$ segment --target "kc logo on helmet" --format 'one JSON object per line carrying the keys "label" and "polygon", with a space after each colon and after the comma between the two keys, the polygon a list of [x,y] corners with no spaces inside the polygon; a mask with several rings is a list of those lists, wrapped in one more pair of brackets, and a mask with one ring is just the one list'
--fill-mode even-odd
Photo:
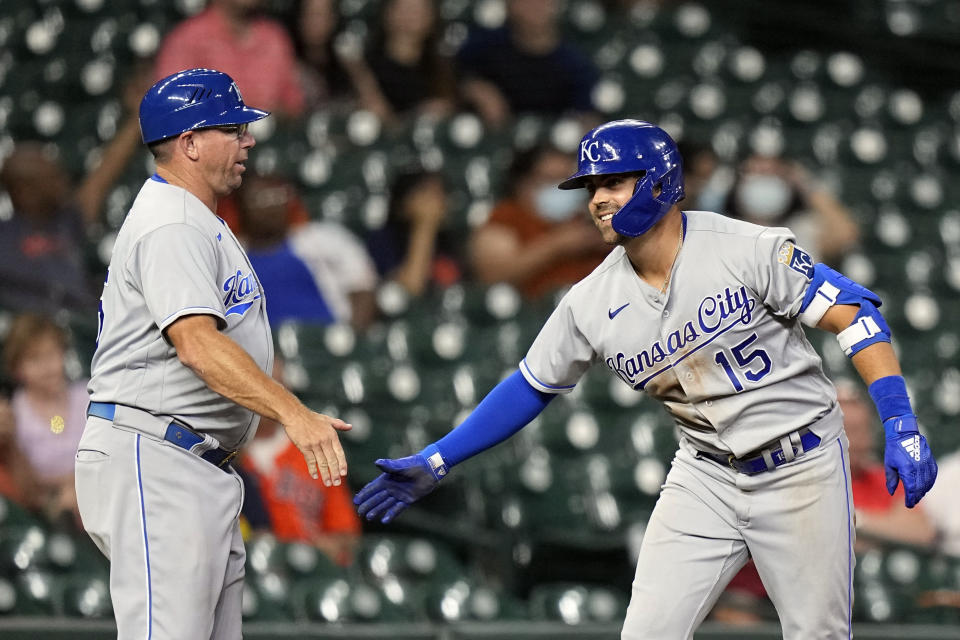
{"label": "kc logo on helmet", "polygon": [[588,161],[593,163],[598,162],[619,161],[620,157],[616,147],[608,143],[601,144],[600,140],[582,140],[580,147],[580,162]]}
{"label": "kc logo on helmet", "polygon": [[593,141],[585,140],[581,142],[580,155],[580,161],[588,160],[590,162],[597,162],[601,160],[599,153],[598,154],[600,144],[599,141]]}

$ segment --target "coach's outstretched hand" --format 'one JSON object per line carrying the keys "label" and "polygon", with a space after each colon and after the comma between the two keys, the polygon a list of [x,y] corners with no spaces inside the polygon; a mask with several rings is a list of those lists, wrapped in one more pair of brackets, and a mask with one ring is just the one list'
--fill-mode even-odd
{"label": "coach's outstretched hand", "polygon": [[886,441],[884,457],[887,489],[890,495],[894,494],[899,480],[903,482],[905,497],[905,505],[909,508],[914,507],[933,485],[939,469],[924,437],[919,433],[916,417],[911,414],[888,419],[885,423]]}
{"label": "coach's outstretched hand", "polygon": [[447,467],[435,446],[431,445],[415,455],[397,459],[379,459],[375,461],[376,466],[384,472],[360,490],[353,499],[359,514],[369,520],[373,520],[379,517],[384,524],[389,523],[412,503],[431,492],[447,472]]}

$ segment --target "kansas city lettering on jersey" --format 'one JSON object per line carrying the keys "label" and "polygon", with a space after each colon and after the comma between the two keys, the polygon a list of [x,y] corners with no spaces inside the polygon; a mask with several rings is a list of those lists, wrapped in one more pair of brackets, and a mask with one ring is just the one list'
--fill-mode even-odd
{"label": "kansas city lettering on jersey", "polygon": [[[685,350],[687,351],[681,358],[686,357],[706,345],[726,331],[741,323],[747,325],[751,320],[758,301],[749,297],[745,285],[733,290],[727,286],[722,292],[703,298],[698,307],[697,316],[694,320],[689,320],[662,340],[655,341],[649,348],[629,357],[621,352],[606,359],[607,366],[625,382],[635,388],[642,388],[652,376],[638,380],[642,374],[666,361],[668,357]],[[707,340],[697,344],[705,336]],[[658,369],[657,374],[664,369]]]}
{"label": "kansas city lettering on jersey", "polygon": [[222,289],[226,294],[223,299],[226,317],[232,314],[242,315],[253,305],[254,301],[260,298],[258,282],[252,272],[245,275],[238,269],[235,274],[228,277],[222,285]]}

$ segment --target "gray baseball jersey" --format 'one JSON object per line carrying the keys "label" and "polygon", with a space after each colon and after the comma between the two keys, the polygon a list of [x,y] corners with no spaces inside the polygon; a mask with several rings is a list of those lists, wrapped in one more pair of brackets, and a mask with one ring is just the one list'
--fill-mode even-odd
{"label": "gray baseball jersey", "polygon": [[[690,638],[731,578],[751,556],[780,615],[784,639],[849,637],[854,536],[846,445],[834,387],[823,374],[819,358],[807,340],[797,316],[808,287],[813,262],[787,229],[762,227],[707,212],[684,212],[684,238],[665,294],[638,278],[623,248],[617,247],[593,273],[570,289],[546,323],[520,365],[525,378],[540,391],[558,393],[570,390],[593,362],[603,363],[625,383],[660,400],[684,434],[644,536],[621,638]],[[703,450],[743,457],[805,427],[821,436],[821,444],[771,471],[748,475],[700,455]]]}
{"label": "gray baseball jersey", "polygon": [[[569,290],[544,326],[519,367],[530,384],[543,392],[560,393],[570,391],[593,362],[603,363],[625,383],[660,400],[690,442],[699,449],[721,453],[746,454],[827,414],[836,403],[835,389],[823,373],[820,360],[796,318],[808,286],[812,260],[787,229],[762,227],[709,212],[685,211],[684,242],[676,260],[666,295],[638,278],[622,246],[616,247],[596,270]],[[831,433],[816,432],[823,439],[837,435],[835,421],[824,421],[813,429],[830,429]]]}
{"label": "gray baseball jersey", "polygon": [[180,317],[193,314],[214,315],[222,331],[246,351],[266,374],[272,370],[273,346],[262,288],[243,250],[231,230],[198,199],[185,190],[153,178],[145,182],[117,236],[101,301],[98,345],[92,361],[89,389],[92,400],[136,407],[157,415],[169,416],[218,439],[223,447],[233,449],[252,437],[260,417],[211,390],[194,372],[181,363],[163,331]]}

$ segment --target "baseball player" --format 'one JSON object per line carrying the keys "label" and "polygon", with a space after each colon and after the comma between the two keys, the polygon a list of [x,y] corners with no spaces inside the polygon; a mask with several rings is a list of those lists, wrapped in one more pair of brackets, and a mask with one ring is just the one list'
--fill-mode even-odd
{"label": "baseball player", "polygon": [[890,493],[902,480],[907,507],[915,505],[934,482],[937,467],[914,416],[876,295],[823,264],[816,264],[785,228],[767,228],[702,211],[681,211],[676,204],[684,197],[682,162],[674,142],[662,129],[642,121],[624,120],[598,126],[581,140],[577,172],[558,186],[562,189],[585,188],[590,195],[589,214],[605,241],[617,246],[597,269],[569,290],[540,332],[516,372],[495,387],[461,425],[414,456],[376,460],[383,473],[355,496],[361,514],[387,522],[434,488],[452,466],[510,436],[540,412],[556,394],[570,391],[592,363],[604,365],[625,383],[660,400],[683,436],[643,539],[622,639],[690,639],[726,584],[751,555],[779,614],[785,639],[850,638],[854,533],[846,445],[836,394],[804,332],[802,324],[832,331],[868,386],[887,431],[885,462]]}
{"label": "baseball player", "polygon": [[91,368],[89,417],[76,455],[76,489],[83,526],[111,563],[111,596],[120,638],[184,639],[241,637],[241,601],[245,554],[238,523],[244,488],[230,464],[238,448],[253,436],[261,415],[280,421],[302,453],[313,477],[339,485],[347,465],[335,430],[350,428],[344,422],[310,411],[268,375],[273,361],[272,339],[261,286],[235,236],[215,214],[217,199],[239,187],[249,151],[256,144],[247,124],[270,114],[245,105],[231,77],[216,70],[190,69],[159,80],[142,98],[139,115],[142,137],[156,159],[157,171],[143,185],[117,236],[101,300],[98,342]]}

